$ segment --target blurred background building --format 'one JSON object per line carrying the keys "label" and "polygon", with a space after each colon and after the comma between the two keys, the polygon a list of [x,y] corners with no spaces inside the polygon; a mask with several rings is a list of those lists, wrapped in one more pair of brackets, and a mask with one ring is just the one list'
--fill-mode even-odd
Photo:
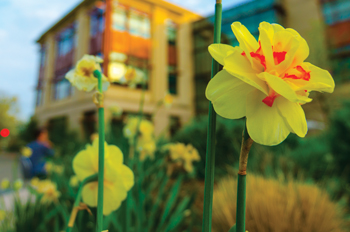
{"label": "blurred background building", "polygon": [[[96,113],[95,106],[91,100],[91,94],[74,90],[64,76],[84,54],[98,55],[104,58],[103,70],[106,75],[116,81],[124,75],[126,67],[133,67],[148,78],[145,107],[145,115],[151,115],[156,111],[154,121],[157,134],[176,128],[186,123],[193,115],[208,114],[208,102],[204,94],[206,86],[210,78],[211,58],[207,49],[213,40],[213,28],[214,16],[203,18],[194,13],[164,1],[150,0],[108,1],[85,0],[40,37],[38,42],[41,46],[41,62],[37,90],[37,97],[35,114],[39,121],[53,125],[68,124],[70,128],[78,129],[88,135],[95,131]],[[259,34],[258,29],[259,23],[263,21],[280,24],[295,29],[306,39],[310,48],[310,55],[307,61],[331,71],[336,83],[335,93],[331,95],[313,94],[314,101],[304,106],[310,129],[322,129],[332,105],[336,107],[341,98],[350,98],[350,2],[346,0],[260,0],[246,3],[223,11],[222,42],[236,46],[238,42],[231,30],[231,22],[240,21],[258,39]],[[117,103],[128,113],[137,113],[141,92],[140,87],[133,89],[114,83],[106,93],[105,101],[107,121],[110,117],[109,106]],[[167,91],[175,96],[174,105],[169,109],[162,108],[156,110],[158,103],[164,96]]]}
{"label": "blurred background building", "polygon": [[[41,58],[38,82],[35,115],[41,124],[47,124],[49,128],[67,126],[71,129],[76,129],[88,136],[96,131],[97,120],[96,107],[92,101],[92,94],[76,90],[64,76],[84,54],[98,55],[104,59],[103,70],[106,76],[117,82],[125,73],[128,67],[135,69],[137,74],[147,78],[144,109],[144,113],[149,116],[153,116],[156,134],[167,131],[170,124],[176,126],[185,123],[194,115],[193,57],[191,23],[202,17],[165,1],[151,0],[109,0],[105,1],[85,0],[66,15],[40,37],[37,42],[41,45]],[[136,114],[139,109],[140,99],[142,90],[140,85],[130,89],[124,85],[113,83],[105,94],[106,120],[110,119],[111,115],[109,108],[117,103],[127,114]],[[175,97],[171,109],[157,108],[158,103],[162,101],[167,91]]]}

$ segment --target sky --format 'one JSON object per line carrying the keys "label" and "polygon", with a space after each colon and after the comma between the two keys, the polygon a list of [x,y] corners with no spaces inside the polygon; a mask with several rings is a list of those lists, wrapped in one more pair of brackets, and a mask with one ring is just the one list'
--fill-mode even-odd
{"label": "sky", "polygon": [[[83,0],[0,0],[0,93],[6,94],[4,95],[17,97],[19,105],[19,112],[17,116],[20,120],[27,121],[34,112],[35,102],[35,87],[37,82],[39,65],[39,47],[35,42],[40,36],[44,32],[49,28],[63,16]],[[168,0],[168,1],[188,9],[205,16],[213,14],[215,1],[213,0]],[[223,5],[224,9],[245,2],[248,0],[225,0]]]}

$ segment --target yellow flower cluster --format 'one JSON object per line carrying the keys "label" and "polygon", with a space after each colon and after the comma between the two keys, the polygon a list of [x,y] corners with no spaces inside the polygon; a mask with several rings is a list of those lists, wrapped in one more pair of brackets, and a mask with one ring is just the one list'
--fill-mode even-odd
{"label": "yellow flower cluster", "polygon": [[[104,193],[103,214],[107,215],[120,207],[121,203],[127,196],[127,192],[131,189],[134,184],[134,175],[131,169],[123,164],[123,155],[121,151],[117,146],[109,145],[105,141],[105,153],[104,186]],[[85,150],[80,151],[75,157],[73,161],[73,169],[78,179],[81,181],[90,176],[98,173],[98,143],[99,139],[95,139],[92,145],[87,145]],[[82,193],[82,200],[91,207],[96,207],[97,203],[98,181],[86,184],[83,188]]]}
{"label": "yellow flower cluster", "polygon": [[53,202],[56,203],[58,202],[58,198],[59,198],[61,194],[57,189],[57,188],[56,184],[49,180],[40,180],[37,178],[33,178],[31,181],[31,185],[36,191],[38,193],[41,195],[42,195],[41,202],[43,204],[49,204]]}
{"label": "yellow flower cluster", "polygon": [[[136,147],[138,151],[139,153],[140,151],[140,160],[143,161],[147,158],[154,159],[154,153],[156,149],[156,144],[154,136],[154,127],[152,123],[150,121],[143,119],[140,122],[138,117],[129,117],[125,126],[123,129],[123,133],[125,137],[129,139],[129,144],[134,144],[134,140],[136,135],[137,136],[137,145]],[[137,133],[138,125],[139,127],[139,132],[138,136],[135,134]]]}
{"label": "yellow flower cluster", "polygon": [[14,181],[13,185],[13,189],[16,191],[20,190],[23,186],[23,181],[20,179],[18,179]]}
{"label": "yellow flower cluster", "polygon": [[78,186],[80,181],[79,182],[79,178],[75,175],[73,177],[72,175],[69,181],[69,185],[72,187],[77,187]]}
{"label": "yellow flower cluster", "polygon": [[122,108],[118,105],[116,104],[114,105],[110,107],[109,106],[109,111],[110,111],[113,117],[115,117],[119,118],[123,113],[123,108]]}
{"label": "yellow flower cluster", "polygon": [[28,158],[31,157],[32,153],[32,149],[28,147],[23,147],[21,150],[22,157],[23,156]]}
{"label": "yellow flower cluster", "polygon": [[168,93],[167,92],[163,100],[163,103],[165,107],[170,108],[172,105],[174,100],[174,96],[172,94]]}
{"label": "yellow flower cluster", "polygon": [[0,222],[4,221],[6,217],[6,212],[4,210],[0,210]]}
{"label": "yellow flower cluster", "polygon": [[[79,60],[76,66],[76,68],[70,71],[66,74],[66,79],[68,79],[72,85],[79,89],[80,90],[86,91],[90,91],[94,89],[97,89],[98,82],[97,78],[93,74],[95,70],[101,71],[100,63],[104,62],[103,61],[100,57],[98,57],[90,55],[84,55],[82,59]],[[110,85],[108,80],[107,77],[102,74],[103,91],[106,91],[109,86]]]}
{"label": "yellow flower cluster", "polygon": [[64,166],[55,164],[51,162],[46,162],[45,167],[45,171],[46,169],[47,173],[55,173],[61,175],[63,174],[64,170]]}
{"label": "yellow flower cluster", "polygon": [[[168,150],[171,161],[177,165],[181,165],[186,172],[191,173],[192,173],[194,169],[193,166],[193,162],[196,161],[200,161],[201,159],[197,150],[190,144],[186,145],[182,143],[175,143],[173,144],[168,144],[163,147],[163,150]],[[170,172],[168,169],[168,173]]]}
{"label": "yellow flower cluster", "polygon": [[1,189],[5,190],[9,188],[10,186],[10,182],[8,178],[4,178],[3,180],[2,178],[1,185]]}

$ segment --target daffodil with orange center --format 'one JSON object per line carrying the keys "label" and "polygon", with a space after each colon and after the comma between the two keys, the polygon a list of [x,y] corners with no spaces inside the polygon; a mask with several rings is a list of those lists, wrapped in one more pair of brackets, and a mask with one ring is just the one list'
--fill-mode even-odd
{"label": "daffodil with orange center", "polygon": [[[120,207],[121,203],[127,196],[127,191],[129,191],[134,184],[134,174],[127,166],[123,164],[123,155],[120,149],[116,146],[105,143],[105,160],[104,179],[103,214],[107,215]],[[73,168],[76,175],[81,182],[86,178],[97,173],[98,173],[98,139],[95,139],[92,145],[87,145],[85,150],[80,151],[75,157],[73,161]],[[83,188],[82,193],[82,201],[91,207],[97,207],[98,182],[97,181],[86,184]]]}
{"label": "daffodil with orange center", "polygon": [[206,90],[206,96],[212,103],[216,112],[223,117],[231,119],[246,117],[246,124],[249,135],[255,142],[265,145],[276,145],[284,141],[290,133],[294,133],[303,138],[308,131],[305,115],[301,105],[313,101],[309,96],[310,92],[315,91],[332,93],[335,85],[330,73],[305,61],[309,54],[309,48],[305,40],[294,30],[289,28],[285,29],[281,25],[262,22],[259,27],[260,36],[258,42],[240,22],[234,22],[231,27],[239,43],[237,47],[221,44],[213,44],[209,46],[209,51],[213,58],[223,66],[223,70],[218,73],[209,83]]}
{"label": "daffodil with orange center", "polygon": [[[82,59],[79,60],[75,68],[67,73],[66,75],[66,79],[68,79],[72,85],[79,89],[80,90],[86,91],[90,91],[97,88],[98,83],[98,79],[93,74],[95,70],[101,71],[100,63],[104,62],[103,61],[100,57],[89,55],[84,55]],[[102,79],[103,91],[106,91],[109,86],[110,85],[108,80],[107,77],[102,74]]]}

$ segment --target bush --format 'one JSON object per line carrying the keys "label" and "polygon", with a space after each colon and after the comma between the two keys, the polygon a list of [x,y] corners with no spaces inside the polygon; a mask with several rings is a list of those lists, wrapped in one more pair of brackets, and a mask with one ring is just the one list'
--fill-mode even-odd
{"label": "bush", "polygon": [[[273,179],[265,179],[259,176],[249,175],[247,181],[246,229],[249,231],[270,232],[309,232],[313,231],[322,232],[343,232],[345,227],[350,225],[348,220],[344,220],[342,212],[334,202],[330,201],[328,194],[314,185],[302,184],[292,180],[285,183],[281,183]],[[222,180],[214,191],[213,210],[213,229],[218,232],[227,231],[235,224],[236,212],[236,194],[237,182],[236,177],[231,177]]]}

